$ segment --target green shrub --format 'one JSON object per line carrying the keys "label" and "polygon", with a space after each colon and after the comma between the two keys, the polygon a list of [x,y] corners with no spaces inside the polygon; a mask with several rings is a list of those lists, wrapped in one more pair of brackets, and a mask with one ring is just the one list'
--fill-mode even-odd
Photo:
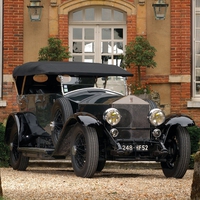
{"label": "green shrub", "polygon": [[62,46],[62,41],[60,39],[56,38],[49,38],[48,41],[48,46],[44,47],[39,50],[39,56],[38,60],[41,61],[62,61],[71,57],[67,47]]}
{"label": "green shrub", "polygon": [[1,122],[0,125],[0,167],[6,167],[10,164],[8,164],[9,158],[9,149],[7,145],[5,144],[4,140],[5,128],[3,124]]}
{"label": "green shrub", "polygon": [[194,167],[194,156],[196,152],[200,149],[200,128],[196,126],[192,126],[194,127],[188,127],[189,135],[190,133],[191,147],[191,153],[190,164],[189,166],[192,170]]}

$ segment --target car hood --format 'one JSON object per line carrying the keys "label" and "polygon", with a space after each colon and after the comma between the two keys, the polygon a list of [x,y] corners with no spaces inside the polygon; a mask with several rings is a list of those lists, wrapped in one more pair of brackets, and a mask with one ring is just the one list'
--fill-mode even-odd
{"label": "car hood", "polygon": [[69,92],[64,96],[74,102],[78,103],[79,104],[110,104],[119,99],[123,97],[124,95],[120,93],[106,89],[100,88],[83,88],[85,89],[80,89],[70,92]]}

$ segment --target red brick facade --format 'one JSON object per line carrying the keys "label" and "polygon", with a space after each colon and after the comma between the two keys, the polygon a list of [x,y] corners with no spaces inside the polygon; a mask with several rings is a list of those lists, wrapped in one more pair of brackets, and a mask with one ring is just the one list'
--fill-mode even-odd
{"label": "red brick facade", "polygon": [[[17,0],[15,1],[4,1],[3,11],[4,15],[3,24],[3,74],[12,74],[13,68],[18,65],[23,63],[23,24],[24,12],[23,14],[24,1],[22,0]],[[1,123],[4,119],[6,119],[9,113],[17,111],[18,108],[16,102],[16,91],[14,86],[13,83],[9,82],[8,81],[3,79],[3,100],[6,100],[7,106],[5,107],[0,108],[0,119]]]}

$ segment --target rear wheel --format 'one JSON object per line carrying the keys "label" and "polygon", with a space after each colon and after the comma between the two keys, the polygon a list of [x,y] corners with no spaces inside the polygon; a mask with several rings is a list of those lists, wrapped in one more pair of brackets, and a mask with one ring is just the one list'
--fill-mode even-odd
{"label": "rear wheel", "polygon": [[55,147],[58,141],[59,136],[63,127],[63,125],[66,121],[73,113],[73,111],[70,103],[68,99],[64,98],[60,98],[55,101],[55,102],[52,109],[52,121],[54,122],[54,126],[52,132],[52,140]]}
{"label": "rear wheel", "polygon": [[167,177],[182,178],[185,174],[187,170],[189,165],[191,149],[190,138],[189,134],[186,128],[183,127],[179,125],[174,131],[174,134],[167,138],[165,145],[169,152],[169,154],[167,157],[167,161],[165,162],[161,162],[161,165],[164,175]]}
{"label": "rear wheel", "polygon": [[18,132],[16,124],[15,123],[12,127],[11,131],[10,142],[10,164],[11,166],[14,170],[25,171],[28,166],[29,161],[29,157],[27,157],[23,156],[21,152],[18,151]]}
{"label": "rear wheel", "polygon": [[73,133],[71,140],[71,159],[73,168],[76,175],[81,177],[88,178],[94,177],[93,176],[96,171],[98,165],[99,153],[99,147],[97,134],[95,129],[90,127],[86,127],[79,125],[77,125],[74,130]]}

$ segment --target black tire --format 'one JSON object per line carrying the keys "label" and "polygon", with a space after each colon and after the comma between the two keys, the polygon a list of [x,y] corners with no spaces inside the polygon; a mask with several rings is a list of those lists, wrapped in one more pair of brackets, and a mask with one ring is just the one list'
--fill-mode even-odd
{"label": "black tire", "polygon": [[175,132],[172,136],[167,138],[165,145],[171,155],[167,156],[167,162],[161,162],[161,165],[164,175],[167,177],[182,178],[185,174],[189,166],[190,159],[191,149],[190,137],[188,132],[187,129],[179,125],[175,130]]}
{"label": "black tire", "polygon": [[152,100],[150,99],[145,99],[145,101],[149,103],[149,110],[151,110],[155,108],[158,108],[157,104]]}
{"label": "black tire", "polygon": [[98,163],[97,167],[96,172],[101,172],[105,166],[106,163],[106,159],[102,159],[104,160],[99,160]]}
{"label": "black tire", "polygon": [[54,146],[56,146],[56,145],[58,141],[59,136],[63,127],[63,125],[69,117],[73,114],[73,110],[71,105],[68,99],[64,98],[58,98],[55,102],[52,108],[52,116],[51,118],[54,123],[54,127],[51,133],[51,135]]}
{"label": "black tire", "polygon": [[71,140],[71,156],[72,166],[74,170],[74,172],[77,176],[85,178],[89,178],[93,177],[93,176],[96,171],[98,163],[99,155],[99,147],[97,134],[95,129],[94,128],[77,125],[74,130],[73,133]]}
{"label": "black tire", "polygon": [[16,124],[13,124],[11,131],[10,140],[10,165],[14,170],[25,171],[28,166],[29,162],[29,157],[27,157],[23,156],[21,152],[18,151],[18,132]]}

